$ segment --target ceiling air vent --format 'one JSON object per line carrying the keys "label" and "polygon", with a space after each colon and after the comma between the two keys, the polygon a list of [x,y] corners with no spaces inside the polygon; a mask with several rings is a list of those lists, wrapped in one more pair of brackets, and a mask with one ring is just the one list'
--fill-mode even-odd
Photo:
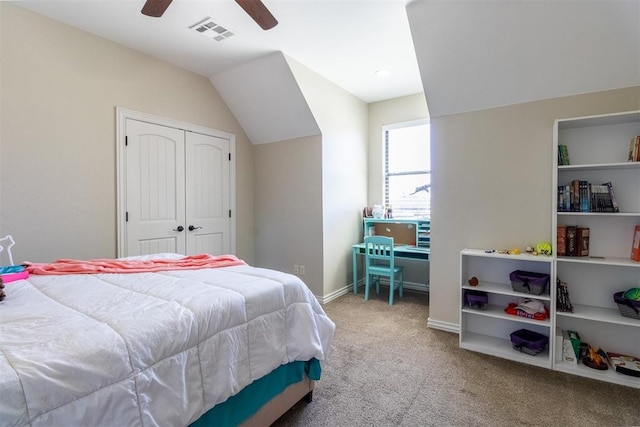
{"label": "ceiling air vent", "polygon": [[207,17],[195,24],[188,28],[210,39],[217,41],[222,41],[234,35],[234,32],[214,22],[211,18]]}

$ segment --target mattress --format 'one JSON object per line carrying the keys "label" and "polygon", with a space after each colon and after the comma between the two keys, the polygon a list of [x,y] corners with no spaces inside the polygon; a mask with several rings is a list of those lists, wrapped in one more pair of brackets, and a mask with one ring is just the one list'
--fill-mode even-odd
{"label": "mattress", "polygon": [[76,274],[53,276],[32,276],[6,285],[7,298],[0,303],[0,426],[16,425],[185,426],[199,418],[202,414],[280,366],[295,361],[326,360],[335,327],[306,285],[296,276],[272,270],[242,265],[231,267],[165,271],[152,273]]}

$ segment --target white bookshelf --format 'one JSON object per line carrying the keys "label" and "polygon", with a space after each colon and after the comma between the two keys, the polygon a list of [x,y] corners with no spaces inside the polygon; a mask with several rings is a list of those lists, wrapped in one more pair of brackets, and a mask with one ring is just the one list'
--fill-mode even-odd
{"label": "white bookshelf", "polygon": [[[552,275],[553,259],[548,256],[534,256],[529,254],[509,255],[475,249],[464,249],[460,255],[460,292],[459,299],[460,327],[459,344],[462,348],[536,366],[551,368],[551,354],[553,336],[552,319],[538,320],[506,314],[505,309],[509,303],[518,303],[521,298],[526,297],[541,300],[550,312],[552,308],[552,298],[550,285],[540,296],[513,291],[510,279],[510,272],[517,270],[522,270]],[[534,356],[513,349],[509,334],[520,329],[527,329],[549,337],[549,346],[542,352]],[[482,291],[488,293],[488,306],[484,309],[471,308],[465,305],[464,293],[468,290]],[[471,277],[476,277],[479,281],[478,286],[471,286],[468,282]]]}
{"label": "white bookshelf", "polygon": [[[556,330],[576,331],[584,342],[606,351],[640,357],[640,320],[622,316],[613,298],[614,293],[640,286],[640,263],[630,259],[634,227],[640,224],[640,162],[627,162],[630,139],[640,134],[640,111],[616,114],[557,120],[553,128],[552,225],[553,256],[511,255],[466,248],[460,255],[459,303],[460,323],[459,347],[474,351],[584,377],[640,389],[640,378],[621,374],[610,368],[603,371],[590,368],[581,362],[575,363],[565,362],[562,357],[562,340],[556,337]],[[557,212],[557,187],[577,179],[597,184],[612,182],[620,210],[616,213],[594,212]],[[550,290],[539,296],[523,294],[541,300],[549,309],[549,319],[539,321],[507,315],[503,309],[511,302],[515,302],[524,295],[513,291],[508,274],[516,269],[550,274]],[[589,257],[557,256],[557,227],[561,225],[572,225],[590,228]],[[534,356],[523,354],[513,349],[509,337],[510,333],[522,327],[549,336],[549,345],[546,351]],[[468,288],[488,292],[489,304],[484,311],[465,306],[464,293]],[[556,307],[557,279],[567,283],[573,312],[559,312]],[[570,165],[558,165],[557,152],[559,143],[568,147]],[[467,281],[474,276],[480,280],[478,286],[471,287]]]}
{"label": "white bookshelf", "polygon": [[[567,283],[570,299],[574,308],[572,314],[553,310],[551,320],[553,327],[577,332],[583,341],[597,349],[640,357],[640,320],[621,316],[613,298],[613,293],[640,286],[640,263],[629,259],[634,227],[640,223],[640,162],[626,162],[631,138],[640,134],[640,111],[616,114],[557,120],[554,126],[552,196],[552,231],[553,253],[557,254],[557,226],[572,225],[590,228],[589,257],[555,257],[551,283],[555,287],[557,278]],[[557,212],[557,185],[567,185],[575,179],[597,184],[612,182],[620,209],[619,213]],[[640,388],[640,378],[620,374],[610,369],[603,371],[592,369],[580,363],[576,364],[562,362],[561,351],[554,351],[552,368],[564,372],[636,388]],[[568,147],[570,165],[557,165],[557,151],[559,143]]]}

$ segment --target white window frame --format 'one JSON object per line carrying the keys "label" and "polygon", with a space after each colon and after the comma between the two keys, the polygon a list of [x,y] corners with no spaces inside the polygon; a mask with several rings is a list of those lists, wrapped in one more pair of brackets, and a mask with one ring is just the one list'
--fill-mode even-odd
{"label": "white window frame", "polygon": [[429,118],[421,119],[396,123],[385,125],[382,126],[382,170],[383,180],[382,178],[383,185],[382,192],[383,190],[382,198],[384,207],[389,205],[389,176],[422,173],[430,174],[432,170],[422,171],[413,171],[396,174],[389,174],[388,169],[388,131],[396,129],[425,125],[430,125]]}

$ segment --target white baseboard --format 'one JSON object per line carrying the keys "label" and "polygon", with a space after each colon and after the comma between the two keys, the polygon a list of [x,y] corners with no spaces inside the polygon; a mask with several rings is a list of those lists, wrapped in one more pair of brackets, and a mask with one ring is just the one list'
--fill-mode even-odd
{"label": "white baseboard", "polygon": [[[316,299],[322,304],[325,304],[349,292],[353,292],[353,288],[352,283],[326,295],[321,297],[316,295]],[[406,289],[418,291],[423,292],[429,292],[429,284],[410,282],[405,281],[403,286],[405,290]],[[359,291],[364,285],[364,280],[359,282],[358,287]],[[381,285],[388,288],[388,282],[382,281]]]}
{"label": "white baseboard", "polygon": [[436,320],[437,319],[428,318],[427,322],[427,326],[430,328],[441,330],[452,333],[459,334],[460,330],[459,325],[454,323],[444,322]]}
{"label": "white baseboard", "polygon": [[349,292],[350,292],[354,291],[351,285],[350,285],[343,287],[327,295],[321,297],[317,296],[316,297],[320,304],[325,304]]}

